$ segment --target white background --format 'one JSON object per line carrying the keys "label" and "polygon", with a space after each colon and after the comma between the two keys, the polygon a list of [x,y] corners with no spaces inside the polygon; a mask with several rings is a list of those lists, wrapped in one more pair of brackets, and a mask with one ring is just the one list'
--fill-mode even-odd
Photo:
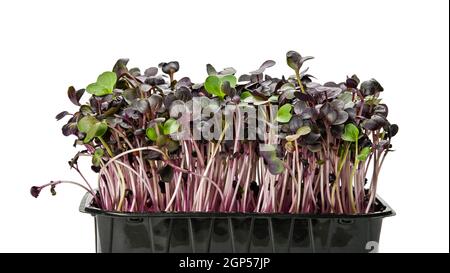
{"label": "white background", "polygon": [[[57,179],[79,179],[66,163],[76,151],[72,146],[73,139],[64,137],[59,130],[64,122],[55,122],[54,115],[63,110],[76,110],[66,97],[67,86],[72,85],[81,88],[94,81],[97,75],[111,68],[117,58],[128,57],[131,65],[144,69],[164,61],[178,60],[182,66],[177,76],[189,76],[196,82],[203,81],[206,74],[205,63],[212,63],[218,68],[233,66],[243,73],[256,69],[265,59],[274,59],[278,64],[268,72],[273,75],[290,74],[289,68],[285,64],[285,53],[292,49],[317,58],[308,64],[320,82],[344,80],[346,76],[355,73],[362,79],[377,78],[385,88],[384,99],[390,107],[390,120],[400,125],[400,132],[394,140],[395,152],[387,158],[380,180],[379,194],[398,212],[397,216],[384,220],[380,248],[381,252],[449,252],[449,171],[448,167],[449,67],[449,25],[448,0],[311,1],[245,1],[241,0],[213,1],[81,1],[31,1],[0,1],[0,252],[94,252],[94,225],[91,216],[78,213],[78,204],[84,192],[71,186],[57,188],[58,194],[53,198],[47,190],[36,200],[29,195],[29,186]],[[95,178],[85,163],[89,179],[93,182]]]}

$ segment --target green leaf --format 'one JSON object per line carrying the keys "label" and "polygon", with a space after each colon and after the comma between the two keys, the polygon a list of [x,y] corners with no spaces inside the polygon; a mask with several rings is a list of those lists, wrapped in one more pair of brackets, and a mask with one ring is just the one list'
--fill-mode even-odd
{"label": "green leaf", "polygon": [[100,165],[101,161],[101,157],[99,157],[93,156],[92,159],[92,165],[96,167],[98,167]]}
{"label": "green leaf", "polygon": [[87,133],[92,126],[99,121],[95,118],[91,116],[85,116],[79,120],[77,124],[78,129],[80,132]]}
{"label": "green leaf", "polygon": [[97,96],[103,96],[112,93],[112,90],[108,90],[108,89],[96,83],[92,83],[87,86],[86,91],[91,94]]}
{"label": "green leaf", "polygon": [[301,136],[309,134],[311,132],[311,128],[308,126],[303,126],[299,128],[298,128],[296,133],[297,134],[291,135],[286,136],[286,140],[289,141],[294,141],[300,137]]}
{"label": "green leaf", "polygon": [[351,142],[355,142],[358,140],[359,136],[359,129],[355,125],[350,123],[346,125],[343,133],[341,137],[343,140]]}
{"label": "green leaf", "polygon": [[150,127],[146,129],[146,135],[150,140],[155,141],[157,140],[157,133],[155,129],[156,128]]}
{"label": "green leaf", "polygon": [[91,116],[86,116],[84,117],[78,121],[77,126],[79,131],[86,133],[86,136],[84,140],[84,144],[89,142],[95,137],[99,137],[103,136],[106,132],[108,127],[105,121],[101,122],[99,121],[95,118]]}
{"label": "green leaf", "polygon": [[311,132],[311,128],[308,126],[303,126],[299,128],[298,129],[296,133],[297,135],[301,136],[309,134]]}
{"label": "green leaf", "polygon": [[90,129],[86,135],[83,141],[84,143],[88,143],[95,137],[94,134],[95,136],[95,131],[93,130],[91,131]]}
{"label": "green leaf", "polygon": [[103,149],[99,148],[97,148],[94,153],[92,157],[92,164],[97,167],[100,165],[102,158],[104,154],[104,153]]}
{"label": "green leaf", "polygon": [[227,82],[229,82],[231,87],[234,88],[236,86],[237,82],[237,78],[233,75],[227,75],[225,76],[224,76],[220,78],[221,82],[229,81]]}
{"label": "green leaf", "polygon": [[294,141],[300,137],[298,134],[293,134],[295,135],[288,135],[284,138],[288,141]]}
{"label": "green leaf", "polygon": [[179,125],[175,119],[171,118],[164,123],[163,129],[163,133],[166,135],[169,135],[178,131]]}
{"label": "green leaf", "polygon": [[274,102],[278,102],[278,100],[279,96],[275,95],[271,95],[273,96],[269,97],[268,101],[274,103]]}
{"label": "green leaf", "polygon": [[292,116],[291,112],[292,108],[292,105],[290,104],[286,104],[279,108],[279,109],[277,113],[276,119],[278,122],[285,123],[289,122]]}
{"label": "green leaf", "polygon": [[364,147],[360,152],[357,157],[357,160],[361,161],[365,161],[369,155],[371,151],[371,148],[369,147]]}
{"label": "green leaf", "polygon": [[103,96],[112,93],[117,79],[116,73],[108,71],[107,71],[98,76],[97,81],[96,83],[89,84],[86,89],[87,92],[96,96]]}
{"label": "green leaf", "polygon": [[210,76],[208,76],[205,81],[204,86],[208,93],[209,93],[216,96],[223,97],[225,94],[222,92],[221,87],[221,81],[218,76],[212,75]]}
{"label": "green leaf", "polygon": [[206,78],[204,85],[205,89],[211,94],[218,97],[223,98],[226,94],[222,88],[223,81],[224,82],[229,82],[231,89],[235,87],[237,83],[237,78],[233,75],[218,76],[216,75],[211,75]]}
{"label": "green leaf", "polygon": [[96,128],[95,135],[97,137],[102,137],[106,132],[108,128],[106,121],[101,121],[103,122],[100,122],[95,125],[94,124],[94,128]]}
{"label": "green leaf", "polygon": [[98,84],[108,89],[112,90],[117,80],[117,78],[116,73],[108,71],[107,71],[98,76],[97,83]]}
{"label": "green leaf", "polygon": [[108,127],[106,123],[107,122],[98,122],[91,126],[87,132],[86,136],[84,140],[84,143],[86,143],[90,142],[93,138],[98,137],[102,137],[106,132]]}
{"label": "green leaf", "polygon": [[381,103],[381,99],[378,98],[371,95],[366,97],[365,98],[365,102],[366,104],[371,106],[375,106]]}
{"label": "green leaf", "polygon": [[94,152],[94,156],[102,157],[104,154],[104,150],[100,148],[97,148]]}
{"label": "green leaf", "polygon": [[242,101],[246,101],[245,100],[253,97],[253,96],[249,91],[245,91],[241,93],[240,98]]}

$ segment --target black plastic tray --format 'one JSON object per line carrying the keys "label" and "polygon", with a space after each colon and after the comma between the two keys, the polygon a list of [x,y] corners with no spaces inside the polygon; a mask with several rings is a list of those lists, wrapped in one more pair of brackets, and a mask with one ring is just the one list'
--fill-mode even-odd
{"label": "black plastic tray", "polygon": [[93,215],[95,219],[96,247],[96,252],[133,252],[166,253],[176,252],[189,253],[272,253],[276,252],[285,253],[350,252],[377,252],[383,217],[395,216],[395,212],[379,197],[376,201],[377,212],[357,215],[329,214],[234,213],[210,213],[194,212],[186,213],[182,212],[174,213],[127,213],[104,211],[90,206],[92,197],[86,193],[80,205],[80,211]]}

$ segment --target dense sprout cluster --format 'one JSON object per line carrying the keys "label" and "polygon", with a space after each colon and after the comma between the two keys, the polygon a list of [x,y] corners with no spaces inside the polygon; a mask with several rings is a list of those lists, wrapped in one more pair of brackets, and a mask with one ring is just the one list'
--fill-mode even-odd
{"label": "dense sprout cluster", "polygon": [[[264,73],[276,63],[270,60],[266,61],[256,70],[238,77],[232,67],[218,71],[209,63],[206,68],[208,76],[202,84],[194,84],[189,77],[174,78],[180,67],[178,62],[161,63],[158,67],[151,67],[142,72],[137,68],[127,68],[128,59],[119,59],[111,71],[102,73],[95,82],[82,89],[68,88],[68,95],[71,102],[79,107],[76,113],[62,112],[56,116],[58,120],[70,116],[62,129],[63,134],[76,136],[74,146],[84,146],[69,163],[84,179],[78,167],[78,157],[86,156],[92,157],[92,170],[98,173],[98,189],[94,190],[85,179],[86,185],[69,181],[56,181],[30,189],[35,198],[44,187],[50,186],[54,195],[56,184],[73,183],[83,187],[93,195],[93,205],[105,210],[134,212],[189,211],[312,213],[368,213],[374,210],[378,176],[386,155],[391,151],[391,138],[398,132],[398,126],[387,121],[388,107],[379,99],[383,88],[375,79],[362,82],[354,75],[339,83],[331,82],[319,85],[303,66],[311,57],[304,57],[293,50],[286,54],[287,65],[294,71],[294,76],[277,78]],[[79,103],[85,92],[90,96],[85,104]],[[194,115],[198,107],[202,109],[199,115]],[[213,126],[217,137],[212,137]]]}

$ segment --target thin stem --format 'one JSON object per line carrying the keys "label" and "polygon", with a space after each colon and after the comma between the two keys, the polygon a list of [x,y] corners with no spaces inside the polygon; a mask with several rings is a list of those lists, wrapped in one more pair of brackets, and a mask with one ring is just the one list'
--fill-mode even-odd
{"label": "thin stem", "polygon": [[41,190],[45,188],[46,187],[51,186],[55,186],[59,184],[70,184],[75,185],[82,188],[87,192],[91,194],[91,195],[95,197],[95,193],[88,189],[88,188],[77,182],[62,180],[60,180],[56,181],[52,181],[46,184],[37,187]]}
{"label": "thin stem", "polygon": [[[182,175],[180,173],[177,181],[176,187],[172,196],[172,197],[168,203],[165,209],[165,211],[168,211],[170,207],[174,201],[177,193],[179,190],[181,183],[182,179]],[[184,157],[181,164],[181,166],[182,166],[184,162]]]}
{"label": "thin stem", "polygon": [[350,200],[351,209],[353,213],[356,213],[356,206],[353,193],[353,179],[355,175],[355,173],[358,167],[359,162],[358,159],[358,140],[356,140],[355,143],[355,157],[353,166],[352,171],[350,177],[348,191],[349,196]]}
{"label": "thin stem", "polygon": [[[339,158],[339,161],[336,176],[333,186],[332,191],[331,202],[332,208],[331,206],[332,211],[332,213],[335,207],[335,194],[338,190],[337,189],[339,182],[341,173],[343,166],[348,154],[350,146],[350,144],[347,144],[345,150],[345,151],[343,156]],[[340,200],[339,194],[337,194],[338,198],[338,201],[341,213],[343,212],[342,206]]]}
{"label": "thin stem", "polygon": [[120,167],[117,166],[117,164],[115,164],[120,183],[120,197],[119,202],[117,208],[118,211],[121,211],[125,197],[126,188],[126,184],[124,176]]}
{"label": "thin stem", "polygon": [[107,143],[105,142],[103,138],[99,136],[100,137],[97,137],[105,148],[110,157],[114,157],[114,154],[113,154],[111,149]]}
{"label": "thin stem", "polygon": [[299,70],[296,70],[295,72],[297,81],[300,87],[302,93],[305,93],[305,90],[303,85],[301,81],[300,74]]}

